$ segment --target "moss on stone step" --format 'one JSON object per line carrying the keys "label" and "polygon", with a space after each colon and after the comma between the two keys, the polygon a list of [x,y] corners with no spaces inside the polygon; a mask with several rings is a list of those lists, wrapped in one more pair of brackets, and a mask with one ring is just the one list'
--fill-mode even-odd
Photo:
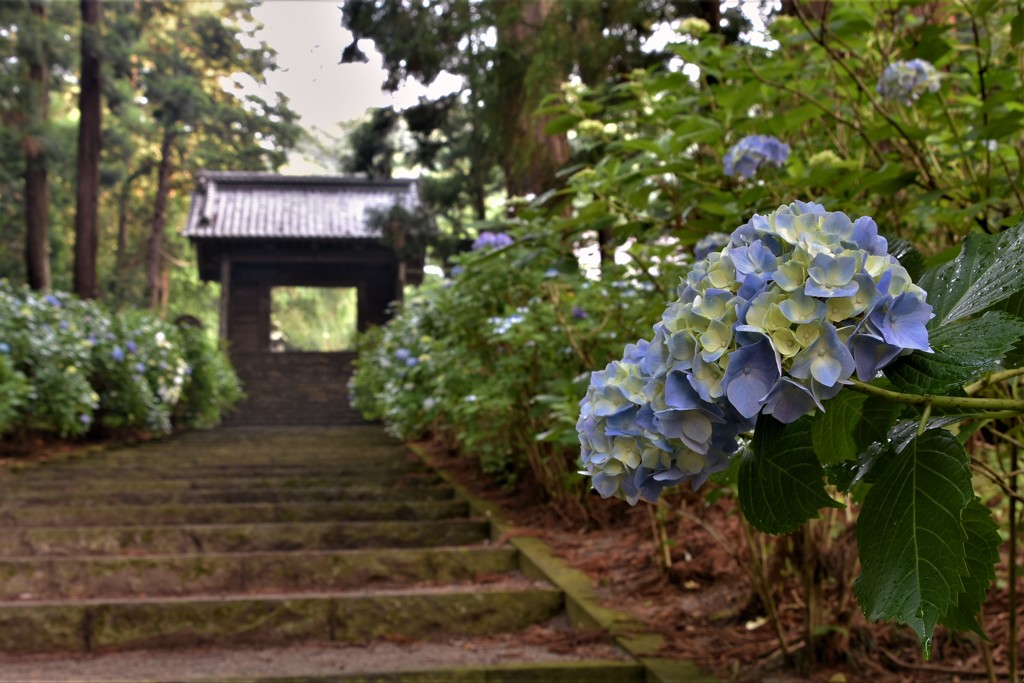
{"label": "moss on stone step", "polygon": [[132,506],[90,506],[66,507],[49,505],[0,508],[0,528],[20,526],[106,526],[116,525],[128,520],[140,525],[261,523],[288,522],[401,520],[436,520],[465,516],[469,508],[465,502],[454,500],[423,500],[419,501],[351,501],[315,503],[254,503]]}
{"label": "moss on stone step", "polygon": [[489,530],[485,521],[456,519],[433,521],[249,524],[165,526],[78,527],[46,527],[0,530],[0,557],[53,557],[76,555],[124,555],[221,552],[287,551],[292,550],[327,550],[366,547],[384,547],[399,548],[474,544],[486,540]]}
{"label": "moss on stone step", "polygon": [[0,652],[22,654],[52,652],[91,652],[152,647],[222,644],[276,644],[306,640],[358,642],[381,638],[427,640],[433,638],[461,635],[471,636],[513,631],[552,618],[562,607],[562,596],[558,590],[535,589],[512,591],[459,591],[428,593],[404,592],[356,596],[151,600],[20,605],[7,603],[0,605]]}
{"label": "moss on stone step", "polygon": [[516,553],[510,548],[467,547],[463,548],[383,549],[323,552],[249,553],[180,556],[100,557],[0,560],[0,600],[34,599],[43,600],[86,596],[101,598],[135,595],[158,596],[181,596],[198,593],[215,594],[261,591],[352,590],[426,582],[468,581],[478,576],[510,572],[516,570]]}

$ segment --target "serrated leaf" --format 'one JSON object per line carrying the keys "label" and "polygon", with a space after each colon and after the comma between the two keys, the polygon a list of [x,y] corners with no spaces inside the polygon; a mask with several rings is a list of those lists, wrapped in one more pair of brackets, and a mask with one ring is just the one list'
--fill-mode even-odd
{"label": "serrated leaf", "polygon": [[[854,438],[859,451],[863,451],[873,443],[880,442],[886,439],[889,431],[893,426],[903,408],[900,404],[886,400],[873,399],[865,402],[861,413],[860,420],[854,433]],[[874,384],[881,384],[877,380]]]}
{"label": "serrated leaf", "polygon": [[914,439],[886,465],[864,500],[856,531],[862,570],[856,586],[856,595],[867,617],[872,621],[893,620],[909,625],[920,638],[926,657],[930,656],[931,635],[937,622],[949,612],[965,589],[962,577],[968,573],[965,543],[967,535],[961,521],[962,513],[973,498],[970,473],[964,449],[948,431],[929,430]]}
{"label": "serrated leaf", "polygon": [[741,461],[738,476],[738,491],[741,508],[747,519],[757,528],[767,533],[780,534],[794,531],[809,519],[818,518],[818,510],[824,507],[843,508],[843,504],[833,499],[825,492],[822,468],[815,455],[811,440],[811,417],[805,417],[789,425],[784,425],[771,417],[762,415],[758,419],[750,452]]}
{"label": "serrated leaf", "polygon": [[934,318],[928,326],[932,329],[939,329],[952,322],[982,311],[1024,289],[1024,278],[1019,277],[1024,264],[1024,224],[1019,226],[997,235],[969,235],[964,241],[960,254],[952,261],[925,273],[918,284],[928,293],[928,301],[933,307]]}
{"label": "serrated leaf", "polygon": [[823,465],[827,465],[855,459],[859,450],[854,434],[867,396],[847,390],[843,391],[823,404],[825,410],[813,418],[811,433],[814,450],[819,460]]}
{"label": "serrated leaf", "polygon": [[991,512],[976,496],[963,511],[962,522],[967,535],[965,543],[968,572],[963,578],[964,590],[959,596],[956,605],[939,621],[944,625],[957,630],[974,632],[983,637],[987,637],[977,619],[981,605],[986,601],[989,587],[995,576],[995,566],[999,559],[999,549],[1002,543],[998,525],[992,518]]}
{"label": "serrated leaf", "polygon": [[[919,420],[901,420],[890,429],[888,439],[895,451],[902,451],[916,435],[920,425]],[[927,422],[925,428],[927,430],[942,429],[948,426],[962,421],[962,417],[957,415],[931,417]]]}
{"label": "serrated leaf", "polygon": [[[1004,311],[1024,320],[1024,292],[1020,292],[997,304],[995,308],[998,310]],[[1024,340],[1020,340],[1014,347],[1004,358],[1004,365],[1007,367],[1019,367],[1024,364]]]}
{"label": "serrated leaf", "polygon": [[932,331],[929,340],[935,352],[931,354],[918,352],[898,360],[885,369],[886,375],[900,390],[928,394],[943,393],[981,376],[998,365],[1020,340],[1024,332],[1024,321],[1004,311],[990,311],[977,319],[960,320]]}

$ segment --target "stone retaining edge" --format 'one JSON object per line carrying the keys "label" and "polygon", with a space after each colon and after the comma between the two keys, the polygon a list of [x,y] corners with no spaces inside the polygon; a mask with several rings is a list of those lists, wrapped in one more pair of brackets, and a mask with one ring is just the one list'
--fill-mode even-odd
{"label": "stone retaining edge", "polygon": [[[643,627],[628,615],[600,604],[589,576],[573,567],[557,555],[539,537],[515,535],[515,527],[504,519],[499,507],[478,497],[456,481],[446,471],[432,464],[458,496],[469,504],[472,516],[485,518],[491,522],[493,541],[503,540],[517,549],[521,557],[521,570],[525,575],[547,579],[564,593],[566,614],[574,628],[608,630],[617,644],[645,668],[647,683],[721,683],[718,679],[692,662],[658,657],[657,652],[663,641],[662,635],[642,632]],[[424,448],[417,444],[407,444],[408,448],[426,463],[431,465]]]}

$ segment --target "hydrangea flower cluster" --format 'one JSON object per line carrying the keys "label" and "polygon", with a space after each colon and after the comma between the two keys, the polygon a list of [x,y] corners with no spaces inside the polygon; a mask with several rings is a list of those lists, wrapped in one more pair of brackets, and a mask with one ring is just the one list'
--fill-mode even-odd
{"label": "hydrangea flower cluster", "polygon": [[877,91],[884,100],[901,102],[905,106],[910,106],[925,92],[937,92],[940,87],[939,75],[935,68],[927,61],[920,59],[913,59],[908,61],[897,61],[889,64],[884,70],[877,84]]}
{"label": "hydrangea flower cluster", "polygon": [[693,256],[695,260],[701,260],[706,258],[711,252],[720,250],[730,242],[730,236],[724,233],[717,232],[713,232],[698,240],[693,247]]}
{"label": "hydrangea flower cluster", "polygon": [[678,299],[670,304],[653,330],[653,339],[628,346],[623,359],[593,373],[577,425],[585,474],[592,476],[595,489],[604,496],[618,495],[633,503],[642,498],[655,501],[663,488],[689,480],[696,488],[711,474],[726,467],[729,455],[738,449],[737,436],[751,430],[762,412],[788,424],[822,406],[822,402],[836,395],[854,374],[868,382],[897,357],[913,350],[930,351],[926,324],[932,315],[923,290],[913,284],[906,270],[887,251],[888,245],[869,216],[853,221],[841,212],[827,212],[820,204],[797,202],[765,216],[757,215],[732,233],[727,245],[696,263],[680,285]]}
{"label": "hydrangea flower cluster", "polygon": [[728,150],[724,158],[724,171],[727,176],[732,177],[738,176],[748,179],[754,176],[760,166],[766,163],[770,163],[780,167],[786,162],[790,153],[790,146],[772,135],[750,135],[741,139]]}
{"label": "hydrangea flower cluster", "polygon": [[483,231],[473,243],[471,248],[475,251],[496,249],[508,246],[513,243],[513,239],[506,233],[495,233],[488,231]]}

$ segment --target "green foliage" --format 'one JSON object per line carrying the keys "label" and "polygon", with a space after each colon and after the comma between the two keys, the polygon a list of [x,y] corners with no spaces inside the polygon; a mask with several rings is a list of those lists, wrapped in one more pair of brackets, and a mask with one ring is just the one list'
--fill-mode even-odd
{"label": "green foliage", "polygon": [[342,351],[353,350],[356,346],[357,291],[353,288],[330,288],[274,287],[271,293],[271,320],[273,328],[272,342],[279,350],[298,351]]}
{"label": "green foliage", "polygon": [[[101,296],[114,307],[149,305],[146,290],[146,254],[160,195],[161,142],[169,140],[169,180],[164,191],[166,225],[177,226],[185,222],[194,170],[208,167],[229,170],[268,170],[281,166],[299,134],[295,116],[283,98],[266,100],[229,86],[242,73],[262,83],[264,71],[274,68],[272,49],[248,40],[255,28],[250,3],[233,0],[221,3],[140,3],[131,7],[105,3],[101,23],[103,51],[103,148],[100,161],[99,274]],[[28,114],[31,84],[26,59],[8,59],[0,69],[0,85],[5,93],[19,94],[0,101],[0,272],[16,282],[24,282],[25,208],[25,138],[32,137],[40,146],[48,172],[51,269],[54,289],[70,289],[76,180],[75,167],[78,115],[75,95],[81,15],[77,4],[47,2],[44,22],[31,14],[28,2],[0,2],[0,52],[14,56],[45,43],[51,67],[49,120],[32,123]],[[208,295],[204,287],[173,287],[182,281],[181,271],[195,269],[191,251],[175,229],[170,231],[162,248],[161,266],[170,268],[174,301],[166,308],[199,310]]]}
{"label": "green foliage", "polygon": [[201,327],[185,326],[178,331],[183,355],[189,363],[189,380],[184,385],[181,399],[175,407],[174,415],[175,423],[191,427],[210,427],[220,422],[223,412],[243,398],[243,393],[237,377],[223,349],[209,338],[209,334]]}
{"label": "green foliage", "polygon": [[786,426],[770,417],[760,416],[750,451],[741,461],[738,475],[739,501],[745,517],[756,527],[768,533],[778,534],[794,531],[810,519],[818,517],[818,510],[824,507],[844,507],[826,493],[819,463],[811,443],[811,419],[806,417]]}
{"label": "green foliage", "polygon": [[[584,482],[575,475],[578,446],[574,435],[579,397],[586,381],[585,369],[609,361],[625,339],[641,332],[675,278],[670,272],[653,279],[628,277],[625,269],[617,269],[621,277],[601,282],[585,278],[553,231],[539,231],[500,250],[471,252],[457,259],[460,273],[449,281],[427,287],[404,303],[400,313],[382,330],[362,336],[357,369],[350,386],[357,406],[367,417],[383,419],[393,433],[409,439],[433,432],[466,456],[478,459],[483,469],[507,484],[533,482],[569,514],[580,514],[585,502]],[[531,227],[542,215],[525,206],[520,220]]]}
{"label": "green foliage", "polygon": [[1005,356],[1024,335],[1024,319],[1000,311],[989,311],[976,319],[962,319],[934,330],[929,338],[935,354],[916,354],[909,356],[886,369],[886,376],[901,390],[924,394],[947,393],[999,366]]}
{"label": "green foliage", "polygon": [[239,384],[223,353],[200,329],[180,329],[151,315],[135,311],[112,313],[99,305],[62,293],[38,294],[0,282],[0,434],[31,430],[52,433],[62,437],[77,437],[104,430],[133,428],[161,434],[170,431],[174,423],[201,427],[218,422],[221,412],[240,398]]}
{"label": "green foliage", "polygon": [[859,519],[857,535],[863,573],[857,584],[857,595],[870,620],[893,619],[911,626],[923,643],[926,655],[930,652],[931,635],[934,628],[957,603],[965,589],[962,577],[969,575],[962,515],[973,497],[966,453],[953,436],[944,430],[929,430],[914,439],[889,462],[865,498]]}
{"label": "green foliage", "polygon": [[930,299],[935,317],[931,326],[937,329],[989,308],[1024,290],[1024,280],[1018,276],[1024,267],[1024,224],[997,235],[970,235],[965,240],[960,254],[952,261],[925,274],[920,283],[931,295]]}
{"label": "green foliage", "polygon": [[[1019,429],[1019,379],[999,385],[1024,359],[1022,245],[1024,201],[1019,182],[1023,119],[1018,93],[1024,89],[1019,63],[1020,11],[1009,2],[992,2],[981,8],[909,3],[832,3],[825,23],[805,15],[775,17],[769,28],[779,47],[769,50],[695,30],[671,48],[682,63],[670,68],[607,69],[604,77],[551,92],[541,112],[547,135],[571,138],[572,160],[530,205],[514,202],[508,218],[478,228],[509,230],[517,239],[513,246],[458,258],[466,272],[408,302],[391,324],[365,339],[352,389],[361,407],[404,437],[432,433],[508,480],[536,482],[566,509],[588,503],[573,472],[573,427],[589,371],[621,357],[623,344],[647,337],[689,263],[689,247],[711,232],[729,232],[752,216],[797,199],[818,201],[829,210],[873,217],[913,279],[926,291],[935,315],[929,326],[932,351],[907,354],[869,383],[854,383],[805,420],[786,427],[762,419],[738,465],[738,496],[750,523],[770,533],[789,532],[836,502],[825,482],[863,501],[857,532],[864,574],[856,591],[868,617],[910,624],[927,648],[936,624],[978,631],[975,619],[993,576],[999,540],[988,505],[977,502],[967,455],[957,433],[974,448],[991,430]],[[792,147],[783,167],[763,167],[750,179],[726,177],[721,162],[732,145],[749,134],[773,135]],[[923,92],[910,104],[882,99],[875,86],[888,64],[916,58],[931,60],[940,75],[938,92]],[[427,73],[443,64],[443,40],[392,70]],[[581,273],[575,255],[596,247],[606,256],[599,272]],[[458,14],[456,41],[480,18]],[[398,23],[379,25],[384,34],[423,29]],[[589,316],[571,318],[576,304]],[[403,348],[416,362],[397,358]],[[458,9],[483,11],[471,2]]]}

